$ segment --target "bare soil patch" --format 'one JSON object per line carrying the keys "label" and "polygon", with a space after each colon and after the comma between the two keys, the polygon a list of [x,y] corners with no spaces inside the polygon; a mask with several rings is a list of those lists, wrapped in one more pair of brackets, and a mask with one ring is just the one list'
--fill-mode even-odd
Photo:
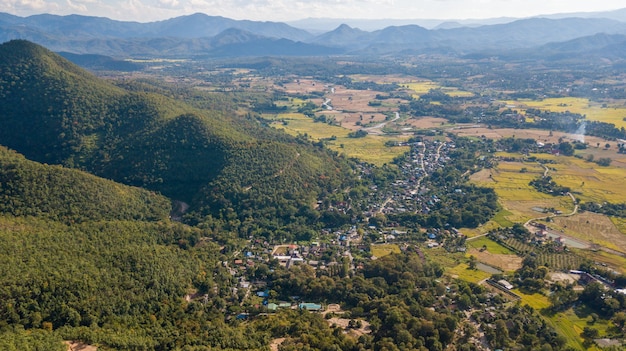
{"label": "bare soil patch", "polygon": [[[317,115],[325,115],[329,118],[334,118],[335,121],[341,124],[342,127],[352,130],[358,130],[362,129],[369,124],[375,124],[384,122],[387,117],[386,115],[381,113],[375,112],[350,112],[335,110],[325,110],[327,111],[318,112]],[[360,121],[360,125],[356,124]]]}
{"label": "bare soil patch", "polygon": [[66,343],[68,347],[67,351],[97,351],[98,347],[91,345],[86,344],[78,341],[64,341],[65,345]]}
{"label": "bare soil patch", "polygon": [[318,81],[312,79],[308,79],[295,79],[291,82],[283,85],[283,88],[286,93],[293,94],[308,94],[312,92],[323,92],[329,89],[324,84]]}
{"label": "bare soil patch", "polygon": [[367,321],[361,320],[362,325],[361,328],[348,328],[350,319],[340,318],[331,318],[327,320],[330,325],[334,324],[340,327],[349,334],[354,336],[358,338],[362,335],[371,333],[370,325]]}
{"label": "bare soil patch", "polygon": [[485,183],[494,182],[492,178],[492,170],[490,169],[484,169],[471,175],[469,179],[473,181],[481,183]]}
{"label": "bare soil patch", "polygon": [[421,117],[419,118],[412,118],[404,123],[406,123],[418,129],[427,129],[441,127],[442,124],[448,123],[447,119],[435,117]]}
{"label": "bare soil patch", "polygon": [[273,351],[277,351],[279,350],[279,346],[287,339],[285,338],[276,338],[278,339],[273,339],[270,344],[270,349]]}
{"label": "bare soil patch", "polygon": [[515,255],[511,255],[495,254],[491,253],[486,250],[482,252],[474,247],[469,250],[469,254],[475,256],[479,262],[483,262],[489,265],[500,268],[505,271],[513,271],[518,269],[522,267],[522,258]]}
{"label": "bare soil patch", "polygon": [[570,283],[576,283],[580,277],[580,275],[577,275],[560,272],[554,272],[550,273],[550,280],[554,282],[562,282],[567,284]]}

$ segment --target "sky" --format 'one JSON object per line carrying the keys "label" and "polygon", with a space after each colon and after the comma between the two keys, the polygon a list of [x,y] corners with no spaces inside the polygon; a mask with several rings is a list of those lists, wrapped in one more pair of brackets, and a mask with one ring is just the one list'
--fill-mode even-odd
{"label": "sky", "polygon": [[234,19],[243,19],[269,21],[290,21],[307,18],[397,19],[479,19],[501,17],[512,17],[519,18],[545,14],[604,11],[625,8],[626,4],[623,0],[429,0],[261,0],[0,0],[0,11],[20,16],[47,13],[63,15],[73,14],[106,17],[118,20],[145,22],[160,20],[199,12],[214,16],[222,16]]}

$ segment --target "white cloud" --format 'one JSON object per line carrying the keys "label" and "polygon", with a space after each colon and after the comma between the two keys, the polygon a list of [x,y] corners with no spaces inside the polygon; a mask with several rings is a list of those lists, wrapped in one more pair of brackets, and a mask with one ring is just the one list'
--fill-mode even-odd
{"label": "white cloud", "polygon": [[175,8],[179,7],[180,3],[180,1],[176,0],[159,0],[159,4],[167,8]]}
{"label": "white cloud", "polygon": [[623,0],[604,0],[592,2],[585,0],[0,0],[0,11],[20,15],[29,15],[37,13],[48,13],[61,14],[78,13],[124,20],[144,21],[154,21],[197,12],[239,19],[286,21],[310,17],[343,18],[375,18],[379,19],[392,18],[415,19],[421,18],[442,19],[484,18],[501,16],[520,17],[561,12],[590,11],[608,10],[624,7]]}

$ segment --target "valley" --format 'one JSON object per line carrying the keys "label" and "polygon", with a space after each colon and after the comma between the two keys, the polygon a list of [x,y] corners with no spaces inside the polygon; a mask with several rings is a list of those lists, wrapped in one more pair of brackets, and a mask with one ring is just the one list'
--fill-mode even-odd
{"label": "valley", "polygon": [[[525,59],[526,49],[496,56],[502,34],[482,33],[495,41],[473,53],[462,40],[479,29],[432,31],[410,28],[423,34],[423,43],[384,45],[394,28],[363,34],[345,26],[317,38],[282,26],[264,26],[258,37],[228,25],[252,27],[252,23],[231,22],[222,30],[187,38],[189,45],[214,49],[206,56],[154,51],[147,38],[109,38],[109,50],[120,40],[136,50],[115,70],[101,58],[56,53],[27,40],[13,40],[0,45],[0,272],[0,349],[66,350],[68,346],[115,350],[597,350],[623,347],[626,337],[626,192],[621,188],[626,176],[626,85],[623,58],[608,54],[599,63],[588,57]],[[290,54],[263,54],[276,42],[261,36],[283,30],[293,37],[281,47]],[[344,42],[349,32],[364,42],[314,50],[311,45]],[[444,41],[456,32],[454,53],[427,43]],[[151,27],[153,39],[165,34],[167,21]],[[250,42],[268,44],[251,55],[231,53],[248,52]],[[576,26],[568,21],[562,40],[570,40]],[[186,18],[190,24],[208,20],[203,15]],[[68,45],[50,33],[51,45]],[[28,19],[12,19],[16,23],[31,25]],[[231,40],[245,36],[246,45]],[[143,26],[127,24],[129,32]]]}

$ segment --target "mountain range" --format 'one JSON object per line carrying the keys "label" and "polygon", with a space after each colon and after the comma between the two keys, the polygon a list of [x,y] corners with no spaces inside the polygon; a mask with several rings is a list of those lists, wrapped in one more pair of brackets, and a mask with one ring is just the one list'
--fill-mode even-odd
{"label": "mountain range", "polygon": [[[481,53],[507,56],[511,50],[532,50],[555,43],[548,51],[557,50],[560,43],[598,35],[626,35],[625,9],[581,17],[570,17],[563,15],[554,15],[550,18],[530,18],[501,23],[466,26],[459,23],[441,23],[431,30],[415,24],[395,25],[372,31],[366,31],[343,24],[331,31],[314,34],[284,23],[237,20],[197,13],[156,22],[145,23],[117,21],[105,18],[74,15],[60,16],[46,14],[27,17],[0,14],[0,42],[16,39],[25,39],[42,45],[54,51],[76,54],[95,54],[121,58],[170,57],[182,58],[205,57],[262,56],[374,55],[389,55],[434,53],[458,56]],[[573,51],[588,50],[587,45]]]}

